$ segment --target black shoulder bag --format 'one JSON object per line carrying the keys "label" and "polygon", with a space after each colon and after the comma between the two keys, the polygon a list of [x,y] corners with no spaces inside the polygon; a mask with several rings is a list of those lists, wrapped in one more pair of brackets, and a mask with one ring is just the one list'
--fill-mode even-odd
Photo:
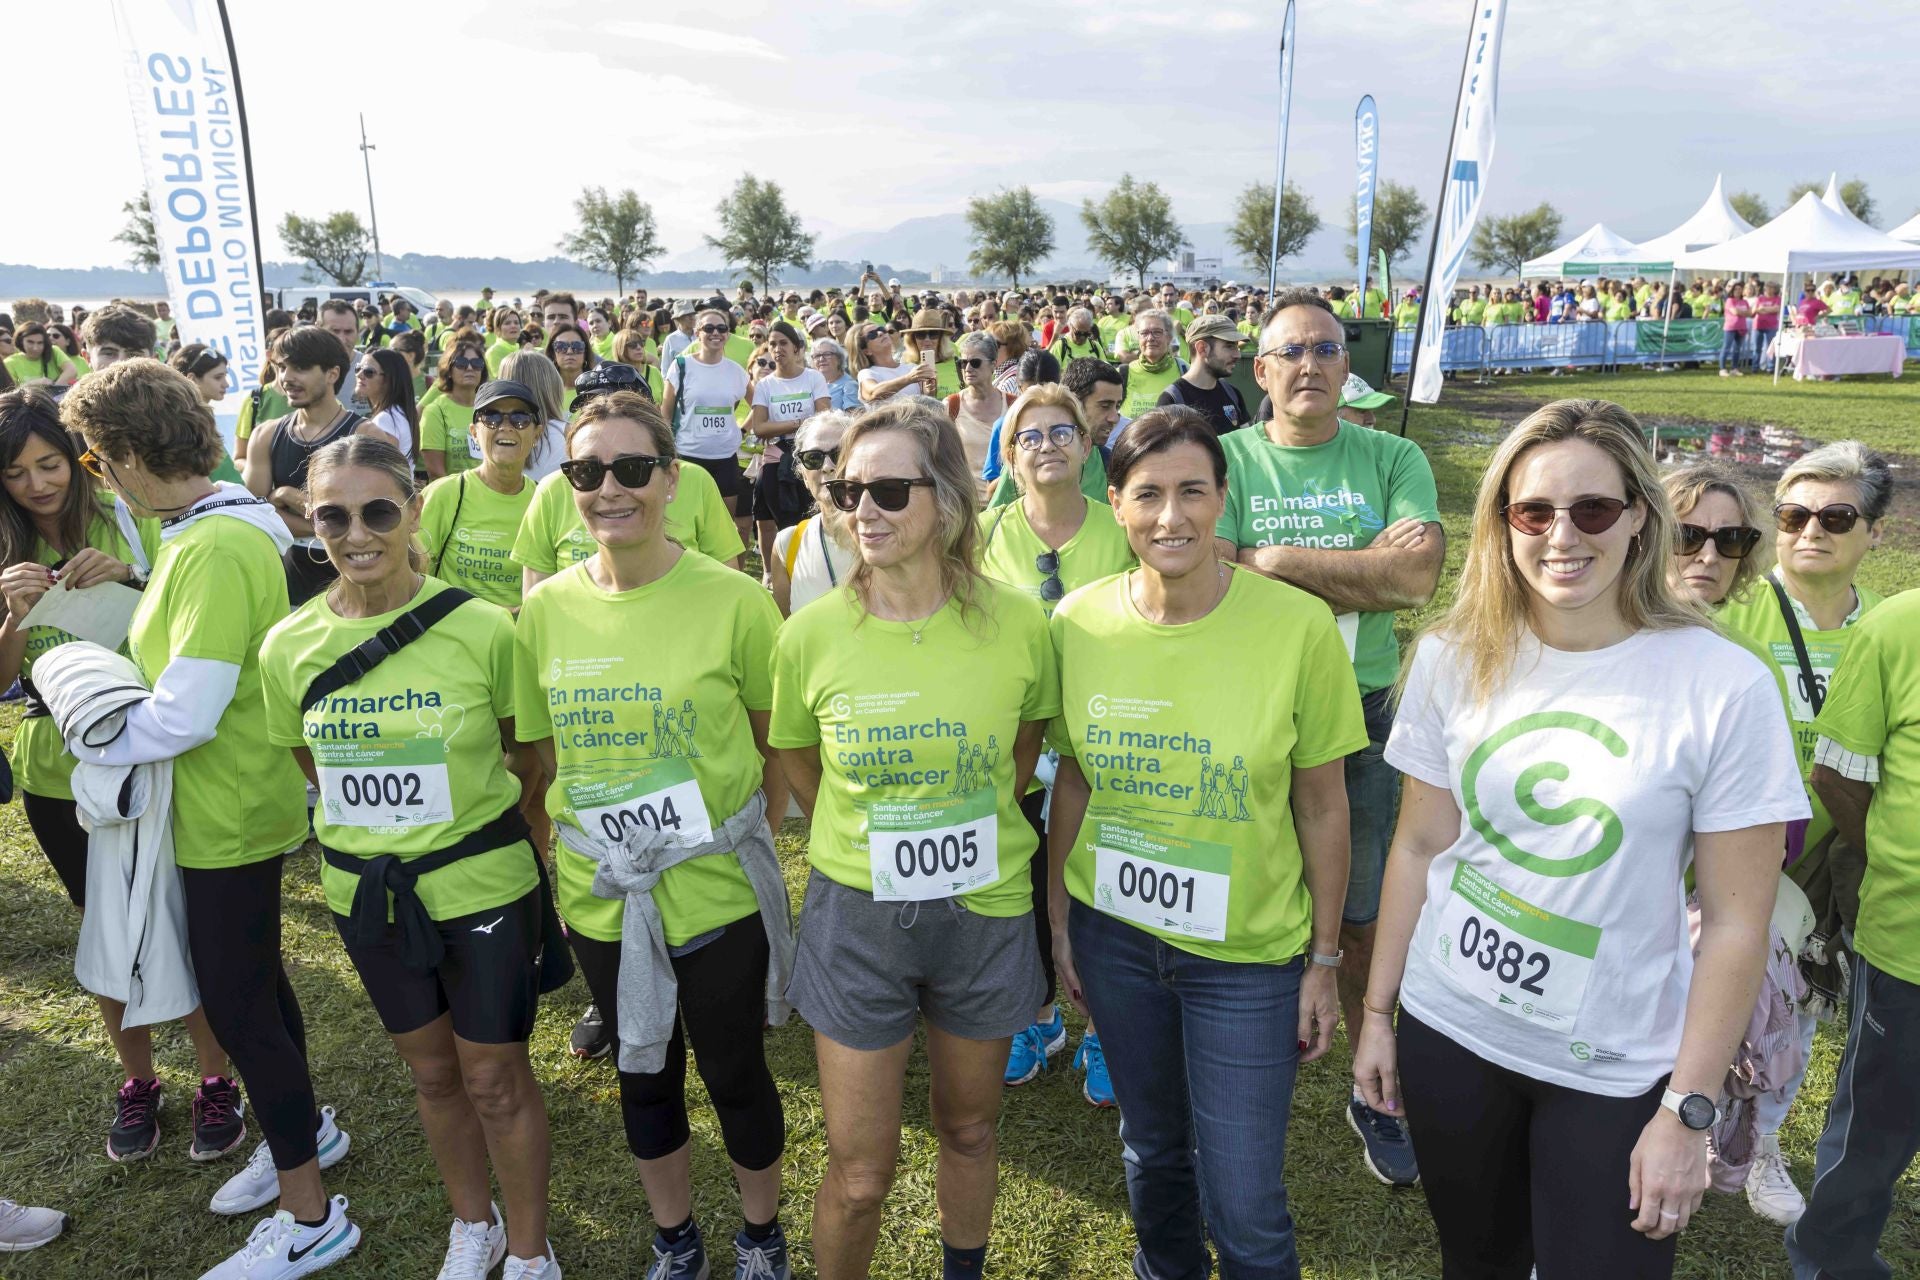
{"label": "black shoulder bag", "polygon": [[1778,579],[1768,575],[1767,579],[1772,589],[1785,622],[1800,670],[1800,686],[1803,697],[1817,717],[1823,707],[1826,690],[1814,671],[1799,623],[1791,602]]}

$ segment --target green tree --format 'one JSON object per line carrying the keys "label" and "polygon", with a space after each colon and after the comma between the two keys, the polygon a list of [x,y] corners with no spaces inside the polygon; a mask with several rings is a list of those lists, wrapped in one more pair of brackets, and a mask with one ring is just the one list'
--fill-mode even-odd
{"label": "green tree", "polygon": [[722,253],[729,268],[737,265],[747,268],[757,278],[763,297],[777,278],[776,269],[787,266],[806,268],[810,263],[816,237],[803,231],[800,217],[787,207],[782,191],[777,184],[746,174],[737,182],[729,197],[716,206],[722,233],[720,237],[705,236],[706,244]]}
{"label": "green tree", "polygon": [[1084,201],[1080,217],[1088,232],[1087,247],[1097,257],[1114,268],[1131,268],[1142,286],[1147,268],[1155,261],[1167,257],[1188,243],[1173,214],[1171,201],[1154,182],[1138,183],[1129,172],[1098,204],[1090,198]]}
{"label": "green tree", "polygon": [[970,200],[966,216],[974,247],[969,258],[972,271],[986,277],[1009,276],[1013,285],[1018,288],[1020,276],[1049,255],[1055,247],[1055,222],[1038,203],[1027,185]]}
{"label": "green tree", "polygon": [[[1873,224],[1878,205],[1870,194],[1867,183],[1860,179],[1850,179],[1840,184],[1839,195],[1843,204],[1860,220]],[[1826,184],[1815,181],[1795,184],[1788,192],[1787,201],[1789,206],[1797,202],[1803,194],[1810,192],[1819,197],[1825,193]]]}
{"label": "green tree", "polygon": [[[1386,252],[1390,264],[1399,261],[1410,252],[1419,238],[1429,216],[1428,207],[1413,186],[1382,180],[1376,189],[1370,232],[1371,248]],[[1347,232],[1351,238],[1345,246],[1346,259],[1355,265],[1357,257],[1357,211],[1350,205],[1347,212]]]}
{"label": "green tree", "polygon": [[1742,190],[1728,195],[1728,201],[1734,212],[1747,221],[1757,227],[1770,220],[1773,215],[1765,200],[1755,193]]}
{"label": "green tree", "polygon": [[615,277],[617,295],[624,297],[626,280],[635,276],[664,251],[657,237],[654,213],[649,204],[642,202],[631,188],[610,199],[604,187],[584,187],[574,203],[579,226],[561,240],[558,246],[569,258],[593,270]]}
{"label": "green tree", "polygon": [[[1274,210],[1272,185],[1254,183],[1245,188],[1237,199],[1234,218],[1227,233],[1229,243],[1243,265],[1266,264],[1273,243],[1272,228]],[[1287,182],[1281,202],[1277,260],[1282,261],[1299,253],[1323,224],[1311,200],[1293,182]]]}
{"label": "green tree", "polygon": [[1543,202],[1534,209],[1513,215],[1490,217],[1481,222],[1471,249],[1471,255],[1476,267],[1498,271],[1500,275],[1519,276],[1525,262],[1549,251],[1559,244],[1563,228],[1562,215],[1549,203]]}
{"label": "green tree", "polygon": [[156,232],[148,193],[142,192],[136,202],[123,202],[123,210],[127,215],[126,225],[113,239],[130,247],[127,262],[137,270],[158,270],[161,264]]}
{"label": "green tree", "polygon": [[323,275],[342,287],[364,283],[371,243],[368,231],[353,211],[337,211],[320,220],[310,220],[293,213],[285,215],[277,231],[287,250],[307,263],[304,279],[318,283]]}

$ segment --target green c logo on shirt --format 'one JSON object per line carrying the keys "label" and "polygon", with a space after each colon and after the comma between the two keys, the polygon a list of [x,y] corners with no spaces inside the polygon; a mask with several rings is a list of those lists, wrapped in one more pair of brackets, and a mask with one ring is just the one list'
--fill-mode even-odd
{"label": "green c logo on shirt", "polygon": [[1576,797],[1556,807],[1541,805],[1533,792],[1543,781],[1564,782],[1571,774],[1567,766],[1555,761],[1540,761],[1522,770],[1514,784],[1515,800],[1524,815],[1543,826],[1563,826],[1585,816],[1601,824],[1601,837],[1591,849],[1576,858],[1551,858],[1525,850],[1499,830],[1481,812],[1477,792],[1478,775],[1491,757],[1505,745],[1529,733],[1561,728],[1586,734],[1621,759],[1628,754],[1627,744],[1614,730],[1592,717],[1570,712],[1544,712],[1523,716],[1491,735],[1469,755],[1461,773],[1461,786],[1469,820],[1474,828],[1511,863],[1537,874],[1557,878],[1582,874],[1603,865],[1620,847],[1624,830],[1619,816],[1601,800]]}

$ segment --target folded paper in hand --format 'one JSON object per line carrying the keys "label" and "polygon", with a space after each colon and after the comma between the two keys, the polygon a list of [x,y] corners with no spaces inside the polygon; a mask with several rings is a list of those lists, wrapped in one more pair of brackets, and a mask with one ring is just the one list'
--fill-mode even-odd
{"label": "folded paper in hand", "polygon": [[55,628],[110,649],[118,649],[128,636],[131,619],[141,599],[141,593],[120,583],[105,582],[81,589],[70,589],[57,584],[44,593],[21,623],[22,627],[43,626]]}

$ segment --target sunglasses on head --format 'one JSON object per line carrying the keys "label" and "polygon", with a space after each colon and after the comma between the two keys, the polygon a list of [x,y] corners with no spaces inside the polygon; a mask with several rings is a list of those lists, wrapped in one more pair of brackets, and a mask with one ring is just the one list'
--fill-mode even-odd
{"label": "sunglasses on head", "polygon": [[450,362],[450,367],[463,370],[479,370],[486,368],[486,362],[483,358],[475,357],[457,357]]}
{"label": "sunglasses on head", "polygon": [[336,504],[326,504],[312,509],[309,517],[317,536],[323,539],[332,540],[346,537],[350,531],[353,519],[357,516],[370,533],[383,534],[392,532],[400,524],[405,509],[398,503],[386,498],[376,498],[357,510]]}
{"label": "sunglasses on head", "polygon": [[1837,536],[1850,533],[1861,516],[1853,505],[1844,503],[1831,504],[1815,511],[1799,504],[1784,503],[1775,507],[1773,513],[1778,531],[1797,534],[1804,530],[1810,520],[1817,519],[1824,531]]}
{"label": "sunglasses on head", "polygon": [[808,470],[818,471],[837,464],[840,454],[839,447],[807,449],[797,451],[795,457],[802,467]]}
{"label": "sunglasses on head", "polygon": [[611,472],[616,483],[623,488],[634,490],[646,488],[656,468],[671,465],[672,458],[649,455],[633,454],[618,457],[607,463],[596,459],[573,459],[560,463],[560,469],[572,487],[581,492],[592,492],[601,488],[606,475]]}
{"label": "sunglasses on head", "polygon": [[1014,439],[1019,448],[1026,451],[1038,451],[1044,443],[1050,441],[1058,448],[1063,450],[1078,438],[1078,428],[1069,422],[1054,425],[1044,430],[1038,427],[1023,429],[1016,433]]}
{"label": "sunglasses on head", "polygon": [[1558,512],[1565,511],[1576,528],[1585,534],[1596,535],[1611,529],[1630,503],[1609,497],[1591,497],[1581,499],[1566,507],[1557,507],[1546,501],[1525,501],[1510,503],[1501,508],[1504,517],[1513,529],[1529,536],[1538,536],[1548,532]]}
{"label": "sunglasses on head", "polygon": [[524,410],[506,411],[495,409],[486,409],[475,412],[474,421],[490,429],[496,429],[504,425],[516,430],[525,430],[533,426],[539,420],[535,414]]}
{"label": "sunglasses on head", "polygon": [[843,479],[830,480],[824,483],[831,500],[842,512],[853,512],[859,507],[862,495],[870,495],[881,510],[895,513],[902,510],[908,505],[913,487],[933,488],[936,482],[929,478],[884,478],[866,482]]}
{"label": "sunglasses on head", "polygon": [[1701,551],[1709,540],[1713,542],[1720,556],[1726,559],[1742,559],[1752,551],[1762,536],[1761,530],[1748,526],[1722,526],[1711,530],[1697,525],[1682,523],[1677,528],[1675,553],[1684,556],[1694,555]]}

